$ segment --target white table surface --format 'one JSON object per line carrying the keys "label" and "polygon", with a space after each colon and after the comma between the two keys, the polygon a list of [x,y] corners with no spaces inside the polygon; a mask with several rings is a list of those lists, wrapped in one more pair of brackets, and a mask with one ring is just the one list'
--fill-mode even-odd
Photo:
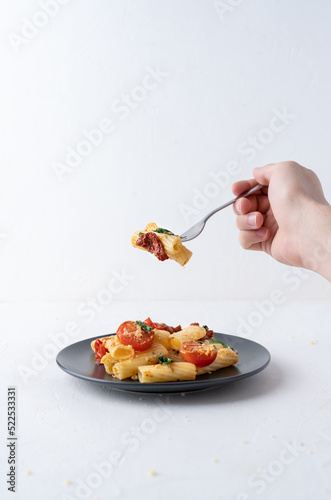
{"label": "white table surface", "polygon": [[[0,305],[1,321],[1,498],[32,499],[134,499],[205,498],[243,500],[262,498],[272,499],[287,498],[315,499],[330,498],[331,437],[330,400],[330,305],[328,301],[290,302],[277,307],[249,337],[264,345],[271,353],[271,363],[264,371],[254,376],[218,389],[194,393],[167,395],[146,395],[116,391],[72,377],[61,371],[55,363],[56,348],[52,357],[51,352],[55,337],[72,321],[79,325],[80,332],[63,342],[65,346],[79,340],[112,332],[123,320],[141,318],[149,315],[156,320],[185,325],[196,320],[217,330],[236,335],[239,315],[244,318],[257,306],[247,301],[197,302],[115,302],[98,313],[90,325],[76,314],[77,303],[39,303],[27,304],[9,303]],[[17,494],[6,492],[6,400],[7,386],[15,386],[17,391],[18,439],[17,453],[18,459]],[[31,367],[32,360],[42,355],[47,344],[50,360],[24,381],[18,366]]]}

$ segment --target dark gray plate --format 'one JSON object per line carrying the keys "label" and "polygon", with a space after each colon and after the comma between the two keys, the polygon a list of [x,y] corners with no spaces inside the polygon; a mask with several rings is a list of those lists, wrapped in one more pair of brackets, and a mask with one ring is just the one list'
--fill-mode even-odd
{"label": "dark gray plate", "polygon": [[[184,392],[193,391],[215,387],[251,376],[261,371],[266,368],[270,361],[270,354],[266,348],[259,344],[247,339],[226,334],[219,333],[215,333],[214,337],[232,347],[238,351],[239,361],[236,365],[218,370],[210,374],[198,376],[196,380],[190,381],[142,384],[138,381],[134,381],[131,379],[123,380],[119,380],[107,374],[103,366],[96,363],[93,351],[90,346],[91,341],[97,337],[93,337],[68,346],[59,352],[56,359],[59,367],[69,374],[76,377],[92,382],[108,385],[115,389],[138,392],[161,393]],[[106,333],[101,336],[107,336]]]}

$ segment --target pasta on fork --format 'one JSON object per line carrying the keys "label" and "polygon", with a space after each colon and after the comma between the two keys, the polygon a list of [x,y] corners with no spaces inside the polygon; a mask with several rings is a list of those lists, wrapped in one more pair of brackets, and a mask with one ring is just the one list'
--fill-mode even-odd
{"label": "pasta on fork", "polygon": [[131,378],[142,383],[150,383],[171,382],[189,380],[195,380],[197,375],[211,373],[219,369],[233,365],[238,362],[238,353],[222,342],[214,338],[214,332],[206,326],[201,326],[197,323],[193,323],[189,326],[182,329],[180,325],[176,327],[169,326],[164,323],[153,322],[149,317],[144,321],[126,321],[119,326],[115,335],[93,340],[91,346],[95,354],[96,362],[104,365],[106,373],[120,380]]}
{"label": "pasta on fork", "polygon": [[160,228],[154,223],[149,223],[143,231],[136,231],[132,236],[131,241],[133,246],[149,252],[153,254],[161,261],[169,259],[174,260],[183,266],[188,262],[192,255],[192,252],[183,245],[181,238],[170,231],[166,229]]}

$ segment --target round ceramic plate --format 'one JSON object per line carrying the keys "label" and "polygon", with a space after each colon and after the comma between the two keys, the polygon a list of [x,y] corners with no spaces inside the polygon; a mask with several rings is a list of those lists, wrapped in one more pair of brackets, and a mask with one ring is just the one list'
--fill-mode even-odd
{"label": "round ceramic plate", "polygon": [[199,376],[193,381],[184,381],[161,383],[149,383],[143,384],[137,381],[131,379],[119,380],[111,376],[106,373],[103,365],[98,365],[95,361],[95,357],[90,344],[96,337],[77,342],[61,350],[57,356],[56,360],[60,368],[71,375],[91,382],[108,385],[113,388],[117,389],[137,392],[162,393],[185,392],[217,387],[227,383],[234,382],[253,375],[261,371],[266,368],[270,361],[270,352],[260,344],[244,338],[221,333],[214,333],[215,338],[238,350],[239,362],[235,365],[218,370],[212,373]]}

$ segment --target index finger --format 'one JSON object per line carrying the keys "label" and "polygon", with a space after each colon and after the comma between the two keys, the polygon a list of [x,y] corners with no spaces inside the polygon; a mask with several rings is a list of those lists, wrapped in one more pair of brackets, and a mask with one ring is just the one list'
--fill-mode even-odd
{"label": "index finger", "polygon": [[255,179],[250,179],[248,180],[243,180],[235,182],[232,186],[232,191],[235,196],[238,196],[246,191],[247,191],[253,187],[258,183]]}
{"label": "index finger", "polygon": [[237,200],[233,205],[234,214],[238,215],[242,214],[246,214],[257,211],[261,213],[262,215],[266,213],[270,206],[268,196],[263,194],[257,195],[251,195],[247,197],[242,197]]}
{"label": "index finger", "polygon": [[[247,213],[251,211],[260,211],[261,213],[265,213],[269,207],[269,202],[267,196],[260,196],[268,193],[268,187],[266,186],[252,195],[247,197],[242,197],[239,203],[240,207],[236,206],[238,202],[234,203],[233,208],[234,212],[238,215],[238,214]],[[249,179],[235,182],[232,186],[232,190],[234,194],[238,197],[253,187],[257,185],[256,179]]]}

